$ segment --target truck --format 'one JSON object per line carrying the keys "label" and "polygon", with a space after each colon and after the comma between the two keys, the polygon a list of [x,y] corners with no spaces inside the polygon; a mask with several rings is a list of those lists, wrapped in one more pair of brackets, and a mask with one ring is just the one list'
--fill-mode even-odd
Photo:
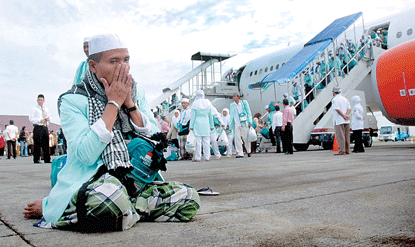
{"label": "truck", "polygon": [[409,130],[409,126],[393,125],[391,126],[382,126],[380,130],[379,139],[379,141],[386,141],[384,142],[391,141],[400,141],[398,140],[404,141],[410,137]]}

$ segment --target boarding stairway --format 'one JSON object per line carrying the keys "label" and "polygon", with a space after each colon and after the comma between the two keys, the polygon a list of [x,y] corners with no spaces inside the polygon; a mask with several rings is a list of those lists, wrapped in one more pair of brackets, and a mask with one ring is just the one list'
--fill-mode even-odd
{"label": "boarding stairway", "polygon": [[[326,85],[324,89],[322,89],[300,114],[294,119],[293,126],[294,130],[293,135],[293,140],[296,150],[306,150],[308,147],[310,138],[310,134],[315,128],[317,123],[321,121],[326,122],[330,121],[332,116],[331,112],[328,112],[331,105],[330,103],[333,98],[332,90],[334,86],[340,86],[343,96],[349,98],[354,95],[349,95],[357,89],[364,79],[372,70],[373,62],[384,50],[377,47],[373,47],[373,57],[370,58],[365,56],[361,60],[357,62],[356,66],[346,74],[344,78],[340,76],[333,78],[330,83]],[[334,73],[334,68],[329,71],[328,75],[319,82],[315,86],[304,98],[305,98],[310,94],[314,92],[327,76],[332,72]],[[301,100],[296,106],[303,103]],[[356,53],[358,57],[360,50]]]}
{"label": "boarding stairway", "polygon": [[[201,61],[201,64],[191,70],[191,71],[162,90],[162,94],[150,103],[149,104],[150,109],[154,109],[159,106],[165,101],[169,102],[172,95],[176,93],[179,98],[187,97],[190,101],[194,96],[195,92],[200,89],[204,90],[206,94],[218,97],[222,97],[226,96],[232,92],[236,91],[237,87],[235,83],[227,81],[223,82],[219,80],[216,80],[217,74],[222,75],[222,62],[227,59],[236,55],[213,53],[197,52],[191,58],[193,68],[193,61]],[[161,115],[170,115],[171,111],[181,104],[178,102],[172,102],[168,108],[169,109],[162,109]],[[215,71],[215,65],[219,63],[220,65],[219,70]]]}

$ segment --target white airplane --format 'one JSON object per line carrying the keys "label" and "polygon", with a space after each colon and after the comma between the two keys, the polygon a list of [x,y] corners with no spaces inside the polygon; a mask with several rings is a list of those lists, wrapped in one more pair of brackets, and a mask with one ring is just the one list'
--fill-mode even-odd
{"label": "white airplane", "polygon": [[[373,87],[362,88],[366,95],[366,104],[374,111],[382,111],[383,115],[391,121],[398,124],[415,125],[415,21],[415,9],[395,14],[370,23],[364,23],[364,29],[357,35],[356,39],[350,35],[345,36],[358,42],[363,33],[367,36],[372,31],[382,28],[388,31],[387,43],[389,49],[384,52],[375,62],[375,66],[373,66],[371,82],[370,83]],[[290,91],[290,83],[275,84],[261,94],[258,90],[249,89],[249,85],[259,82],[266,76],[274,72],[280,68],[292,57],[304,47],[301,44],[283,49],[255,59],[247,63],[238,69],[233,69],[238,72],[239,82],[239,90],[244,99],[250,103],[252,113],[264,113],[264,106],[272,101],[279,101],[282,97],[282,93]],[[219,109],[230,106],[231,99],[218,98],[211,102]],[[390,73],[392,70],[396,72],[393,77]],[[399,64],[395,61],[402,61]],[[397,78],[396,74],[401,74]]]}

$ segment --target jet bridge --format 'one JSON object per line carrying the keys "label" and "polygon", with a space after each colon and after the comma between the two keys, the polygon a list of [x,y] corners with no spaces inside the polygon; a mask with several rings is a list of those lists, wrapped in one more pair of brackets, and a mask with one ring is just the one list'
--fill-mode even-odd
{"label": "jet bridge", "polygon": [[[359,85],[371,71],[374,58],[378,56],[382,51],[382,49],[375,49],[371,56],[359,60],[360,53],[368,50],[365,46],[356,52],[354,57],[342,69],[348,68],[349,64],[353,60],[358,62],[354,68],[347,73],[344,78],[335,71],[336,66],[331,70],[317,82],[314,88],[303,97],[302,101],[296,103],[296,107],[301,104],[303,111],[295,117],[293,124],[293,142],[296,150],[306,150],[310,143],[310,135],[318,122],[323,118],[326,122],[330,114],[326,114],[331,106],[331,101],[333,97],[332,90],[334,86],[340,86],[344,96],[351,98]],[[262,92],[276,88],[275,84],[287,84],[287,87],[292,87],[290,82],[296,79],[303,70],[315,61],[320,59],[320,54],[324,54],[330,49],[336,52],[336,46],[337,40],[352,25],[363,15],[359,12],[336,20],[327,27],[303,46],[305,47],[293,57],[282,67],[278,70],[264,77],[260,82],[249,85],[249,89],[260,90],[262,97]],[[304,99],[311,94],[315,94],[314,99],[305,108]],[[332,81],[324,87],[319,87],[324,82],[329,79]],[[274,99],[278,102],[278,97]]]}

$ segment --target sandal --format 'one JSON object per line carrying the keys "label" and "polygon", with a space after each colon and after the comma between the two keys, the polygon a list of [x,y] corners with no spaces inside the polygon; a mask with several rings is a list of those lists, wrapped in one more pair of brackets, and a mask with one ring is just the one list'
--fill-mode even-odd
{"label": "sandal", "polygon": [[197,191],[199,195],[206,196],[216,196],[220,194],[219,192],[214,192],[213,190],[208,187],[206,188],[199,189],[198,191]]}

